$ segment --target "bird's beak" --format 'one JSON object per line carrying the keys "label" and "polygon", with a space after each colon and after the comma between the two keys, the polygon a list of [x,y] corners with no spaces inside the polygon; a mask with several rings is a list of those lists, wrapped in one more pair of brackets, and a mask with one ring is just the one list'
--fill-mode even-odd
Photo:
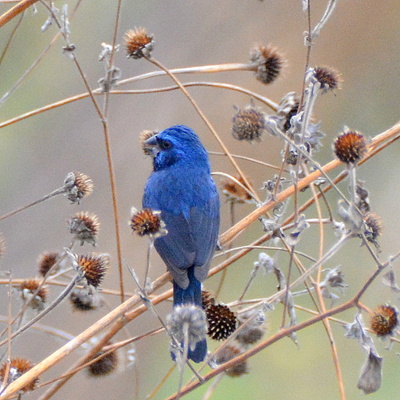
{"label": "bird's beak", "polygon": [[158,145],[157,135],[155,135],[145,141],[145,145],[148,146],[152,153],[152,156],[155,157],[157,156],[160,150],[160,149]]}

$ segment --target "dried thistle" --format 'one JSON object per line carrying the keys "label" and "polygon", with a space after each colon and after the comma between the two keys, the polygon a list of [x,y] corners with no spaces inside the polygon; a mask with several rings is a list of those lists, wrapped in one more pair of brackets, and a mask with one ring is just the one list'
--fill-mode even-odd
{"label": "dried thistle", "polygon": [[93,192],[93,183],[91,179],[86,175],[80,172],[69,172],[64,181],[64,186],[65,194],[69,200],[73,203],[78,203],[79,205],[81,199],[89,195]]}
{"label": "dried thistle", "polygon": [[347,129],[345,132],[338,136],[334,143],[334,151],[339,160],[347,164],[356,164],[363,158],[367,151],[367,142],[363,134],[359,132],[350,130]]}
{"label": "dried thistle", "polygon": [[97,309],[102,303],[98,293],[96,292],[92,293],[87,291],[88,290],[78,288],[74,288],[71,293],[69,298],[74,311],[82,311],[80,312],[91,311]]}
{"label": "dried thistle", "polygon": [[247,187],[242,177],[236,177],[236,179],[241,185],[231,179],[225,179],[221,181],[221,187],[222,191],[229,201],[233,203],[241,203],[250,202],[252,199],[251,195],[240,185]]}
{"label": "dried thistle", "polygon": [[235,331],[237,324],[237,319],[235,313],[230,310],[228,306],[221,304],[215,304],[211,305],[205,309],[208,325],[208,336],[215,340],[222,340],[227,338]]}
{"label": "dried thistle", "polygon": [[93,244],[95,247],[100,224],[97,215],[86,212],[79,212],[74,214],[74,215],[68,222],[69,229],[75,240],[79,240],[82,246],[85,242]]}
{"label": "dried thistle", "polygon": [[[5,378],[7,370],[9,371],[8,378],[6,382],[7,386],[35,366],[29,360],[22,358],[14,358],[4,363],[3,364],[0,370],[0,381],[3,382]],[[39,381],[38,377],[34,379],[21,389],[22,392],[33,391],[36,387]]]}
{"label": "dried thistle", "polygon": [[139,27],[135,27],[134,29],[126,32],[124,37],[127,56],[129,58],[138,59],[144,57],[150,57],[150,54],[153,49],[154,45],[153,35],[148,34],[145,28]]}
{"label": "dried thistle", "polygon": [[[37,261],[39,274],[44,277],[47,274],[57,261],[59,257],[59,253],[55,252],[44,252],[39,255],[38,260],[39,261]],[[52,274],[56,273],[58,268],[52,270]]]}
{"label": "dried thistle", "polygon": [[370,318],[370,329],[378,336],[382,337],[390,335],[391,336],[398,324],[398,311],[394,307],[387,305],[381,305],[374,309]]}
{"label": "dried thistle", "polygon": [[339,89],[341,88],[342,78],[340,73],[334,68],[325,66],[319,67],[314,67],[314,75],[316,79],[320,82],[322,93],[325,93],[331,90]]}
{"label": "dried thistle", "polygon": [[257,69],[255,75],[256,75],[256,79],[265,84],[269,84],[273,82],[279,75],[282,69],[285,64],[284,58],[276,48],[270,45],[266,46],[261,45],[257,43],[250,51],[250,61],[256,65]]}
{"label": "dried thistle", "polygon": [[132,217],[131,215],[130,226],[133,232],[137,233],[139,236],[143,236],[147,235],[153,238],[164,236],[169,232],[165,228],[165,223],[161,220],[161,211],[156,211],[146,208],[140,211],[132,207],[131,211]]}
{"label": "dried thistle", "polygon": [[265,114],[257,107],[252,104],[249,104],[242,110],[235,106],[236,112],[233,117],[232,132],[232,136],[236,139],[241,141],[243,140],[247,141],[251,143],[257,141],[258,143],[265,132]]}
{"label": "dried thistle", "polygon": [[[40,288],[41,281],[37,279],[27,279],[20,283],[17,287],[18,290],[21,291],[21,296],[23,301],[30,301],[30,306],[31,308],[39,311],[43,309],[47,298],[48,292],[47,288],[43,286]],[[33,295],[35,297],[32,299]]]}
{"label": "dried thistle", "polygon": [[[238,344],[234,342],[230,344],[223,347],[214,357],[214,361],[218,364],[222,364],[227,362],[233,359],[243,353],[244,349]],[[248,374],[248,369],[247,360],[241,362],[236,364],[224,371],[229,377],[238,377],[244,374]]]}
{"label": "dried thistle", "polygon": [[[119,360],[116,351],[112,351],[105,355],[101,358],[88,366],[88,371],[90,376],[95,377],[99,377],[113,373],[117,367]],[[92,358],[96,358],[106,353],[104,351],[100,351]],[[107,344],[110,345],[110,343]]]}

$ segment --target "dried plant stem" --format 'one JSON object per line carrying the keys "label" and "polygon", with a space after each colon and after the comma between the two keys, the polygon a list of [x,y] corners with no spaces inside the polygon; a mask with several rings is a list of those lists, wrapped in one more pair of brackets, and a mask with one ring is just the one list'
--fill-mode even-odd
{"label": "dried plant stem", "polygon": [[29,7],[38,1],[39,0],[21,0],[21,1],[9,10],[2,15],[0,17],[0,28],[24,11]]}

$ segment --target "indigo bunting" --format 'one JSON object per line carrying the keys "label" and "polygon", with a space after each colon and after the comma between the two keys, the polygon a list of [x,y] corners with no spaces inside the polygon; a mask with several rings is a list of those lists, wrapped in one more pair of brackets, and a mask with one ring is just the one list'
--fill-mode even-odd
{"label": "indigo bunting", "polygon": [[[201,284],[207,277],[212,257],[217,245],[219,226],[219,196],[214,182],[211,176],[208,155],[195,132],[191,129],[182,125],[176,125],[157,134],[145,142],[153,148],[153,172],[147,181],[143,198],[143,207],[161,211],[161,218],[166,223],[167,235],[155,239],[155,248],[165,263],[173,279],[173,305],[190,304],[202,307]],[[196,362],[204,361],[207,351],[207,344],[205,339],[198,342],[194,349],[188,349],[188,358]]]}

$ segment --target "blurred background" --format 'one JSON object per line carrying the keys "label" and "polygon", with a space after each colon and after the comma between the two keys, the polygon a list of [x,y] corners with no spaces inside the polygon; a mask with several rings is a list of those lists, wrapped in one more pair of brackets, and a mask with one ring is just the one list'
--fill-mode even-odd
{"label": "blurred background", "polygon": [[[0,133],[0,215],[37,199],[61,186],[68,171],[82,171],[94,180],[95,192],[79,205],[70,205],[67,199],[58,197],[2,221],[0,227],[8,246],[0,265],[3,271],[11,270],[16,279],[36,276],[36,259],[44,250],[60,251],[71,242],[66,222],[76,211],[92,211],[102,221],[97,251],[111,253],[113,263],[103,287],[118,289],[115,236],[103,128],[90,100],[84,99],[4,127]],[[230,83],[244,87],[278,102],[289,91],[301,91],[307,49],[303,43],[307,22],[300,0],[227,0],[194,2],[181,0],[124,1],[117,43],[123,43],[123,33],[139,25],[155,36],[154,57],[169,68],[248,61],[249,49],[256,43],[274,43],[285,55],[288,65],[281,77],[271,85],[266,86],[257,81],[252,72],[234,72],[180,77],[183,81],[204,80]],[[332,141],[346,125],[371,137],[389,128],[399,120],[400,27],[400,1],[353,0],[340,2],[312,48],[311,65],[327,65],[340,70],[344,81],[342,90],[318,97],[315,115],[325,133],[324,146],[315,157],[322,165],[332,159]],[[118,196],[124,266],[131,266],[143,278],[147,241],[131,235],[128,223],[131,206],[140,207],[144,184],[151,171],[151,160],[144,156],[137,138],[143,129],[160,130],[175,124],[185,124],[195,129],[209,151],[222,150],[181,92],[173,91],[167,93],[111,96],[109,124]],[[298,333],[299,346],[285,338],[249,360],[249,374],[236,379],[225,377],[215,391],[212,399],[243,398],[307,399],[311,398],[338,399],[339,395],[329,342],[321,324]],[[156,386],[172,365],[168,352],[169,339],[163,334],[140,342],[136,347],[135,367],[121,367],[117,373],[92,381],[85,372],[78,373],[54,398],[70,399],[83,394],[88,399],[105,398],[144,399]],[[0,108],[0,122],[85,91],[83,83],[73,63],[62,54],[64,43],[60,40]],[[381,261],[398,251],[400,179],[397,167],[399,152],[396,143],[360,168],[357,177],[366,181],[373,211],[382,217],[385,229],[381,242]],[[104,65],[98,62],[102,42],[111,43],[115,24],[116,0],[83,0],[70,25],[70,37],[76,48],[76,55],[92,89],[98,87],[97,81],[104,75]],[[243,107],[251,101],[247,95],[222,89],[200,87],[188,89],[232,152],[279,165],[282,142],[270,135],[257,145],[235,141],[230,134],[234,106]],[[38,3],[36,14],[29,8],[0,67],[0,94],[6,93],[37,58],[57,32],[55,25],[43,33],[39,30],[47,18],[46,10]],[[325,267],[332,268],[341,263],[349,287],[341,299],[349,299],[373,272],[375,265],[355,240]],[[345,339],[343,326],[333,325],[348,399],[361,395],[356,381],[365,356],[357,342]],[[66,301],[42,322],[75,336],[107,312],[106,306],[90,315],[74,314]],[[60,340],[33,330],[15,342],[12,353],[38,362],[62,345]],[[378,350],[384,359],[382,388],[371,399],[395,398],[400,389],[398,348],[395,344],[389,353],[378,341]],[[230,268],[219,300],[227,303],[238,298],[248,279],[259,252],[254,252]],[[146,60],[127,60],[122,45],[114,60],[124,79],[155,70]],[[370,308],[388,302],[399,305],[390,291],[377,281],[362,300]],[[274,176],[274,171],[240,160],[240,164],[257,189]],[[250,295],[265,298],[276,290],[276,283],[271,276],[260,275]],[[138,335],[158,326],[153,316],[147,314],[127,326],[131,335]],[[171,85],[169,78],[160,77],[121,87],[132,90]],[[179,375],[175,372],[154,398],[165,398],[176,390]],[[234,245],[248,244],[262,233],[260,225],[254,224]],[[224,157],[213,155],[211,159],[213,171],[235,172]],[[83,354],[82,349],[40,379],[44,381],[61,373],[74,359]],[[268,314],[270,336],[279,329],[282,310],[278,305],[277,310]],[[326,1],[312,2],[312,26],[318,22],[326,6]],[[150,277],[154,279],[166,270],[157,255],[153,253]],[[16,19],[0,29],[0,41],[2,49],[16,23]],[[318,236],[315,228],[315,240],[308,236],[307,251],[316,257],[318,253]],[[223,200],[221,233],[229,227],[229,207]],[[237,219],[250,212],[254,206],[245,204],[237,208]],[[126,291],[135,292],[135,285],[125,268]],[[201,400],[208,384],[186,397]],[[7,289],[1,290],[2,314],[6,315]],[[214,291],[220,281],[218,276],[207,281],[207,287]],[[106,296],[111,308],[119,303],[118,296]],[[351,322],[357,311],[353,310],[339,317]],[[163,317],[170,311],[170,303],[158,307]],[[54,1],[57,8],[68,2],[70,12],[76,2]],[[93,251],[92,246],[84,245],[78,252]],[[0,2],[0,14],[11,6]],[[331,206],[335,212],[337,198],[331,196]],[[309,316],[298,314],[300,320]]]}

